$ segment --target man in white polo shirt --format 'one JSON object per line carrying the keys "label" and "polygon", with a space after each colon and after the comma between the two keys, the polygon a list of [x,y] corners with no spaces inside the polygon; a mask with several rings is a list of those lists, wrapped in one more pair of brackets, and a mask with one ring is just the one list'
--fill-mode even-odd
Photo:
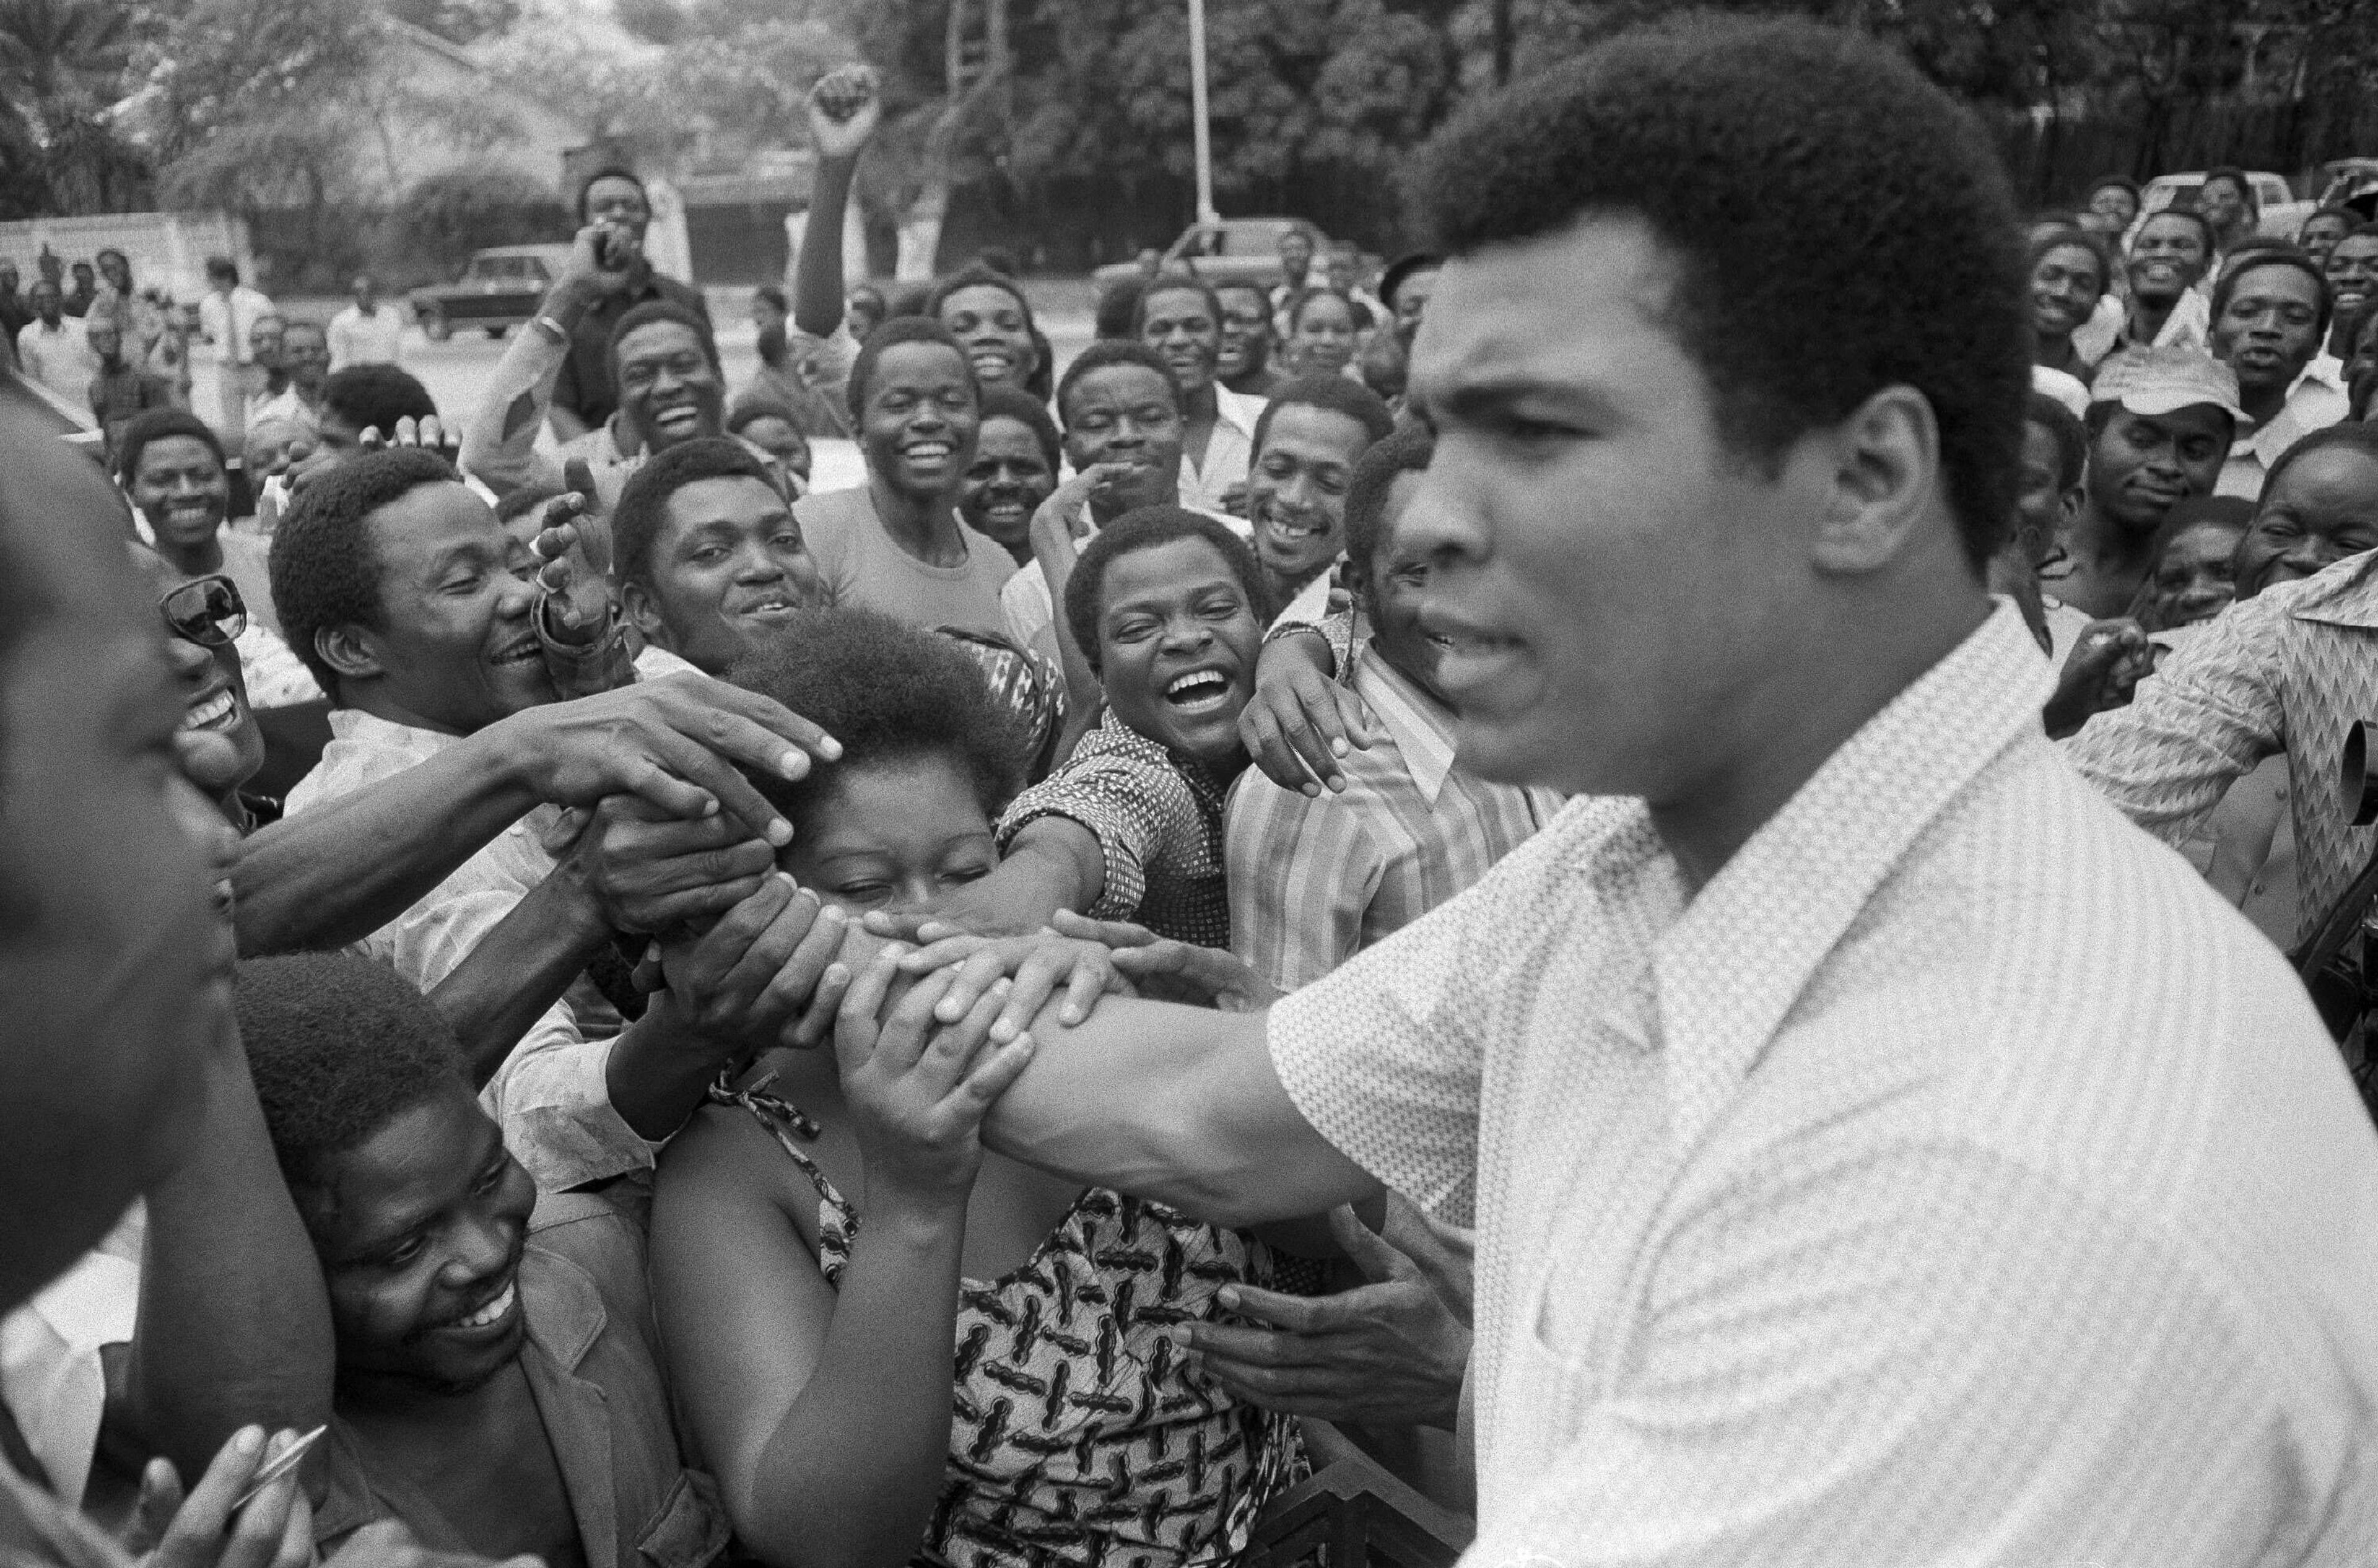
{"label": "man in white polo shirt", "polygon": [[[1982,572],[2012,511],[2027,374],[2014,209],[1991,148],[1952,102],[1880,46],[1808,22],[1708,22],[1625,36],[1465,111],[1423,157],[1417,205],[1447,262],[1412,354],[1412,387],[1439,443],[1408,521],[1463,763],[1483,776],[1579,796],[1472,888],[1265,1011],[1215,1012],[1111,999],[1079,1026],[1041,1012],[1032,1061],[983,1122],[992,1148],[1235,1225],[1317,1211],[1391,1185],[1443,1220],[1479,1227],[1471,1391],[1480,1490],[1474,1564],[2339,1563],[2361,1561],[2378,1532],[2378,1140],[2293,976],[2243,919],[2081,784],[2039,733],[2048,668],[2012,608],[1991,609]],[[864,1054],[883,969],[868,964],[842,1011],[839,1048]]]}

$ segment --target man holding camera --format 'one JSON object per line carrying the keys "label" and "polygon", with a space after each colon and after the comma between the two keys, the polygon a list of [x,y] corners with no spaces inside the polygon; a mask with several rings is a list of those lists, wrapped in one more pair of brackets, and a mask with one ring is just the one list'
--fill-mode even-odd
{"label": "man holding camera", "polygon": [[653,211],[643,183],[633,172],[616,166],[597,170],[582,186],[578,203],[580,221],[602,229],[598,250],[605,292],[579,318],[571,332],[570,350],[556,383],[548,418],[558,439],[567,442],[602,425],[618,408],[618,397],[609,360],[610,339],[619,320],[639,304],[658,300],[679,305],[709,324],[707,306],[701,291],[657,273],[644,256],[643,243]]}

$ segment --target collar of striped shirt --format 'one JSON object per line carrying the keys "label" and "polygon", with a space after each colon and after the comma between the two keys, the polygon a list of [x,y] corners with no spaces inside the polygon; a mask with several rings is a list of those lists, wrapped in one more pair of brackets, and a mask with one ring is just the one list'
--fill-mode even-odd
{"label": "collar of striped shirt", "polygon": [[1378,653],[1375,644],[1365,643],[1354,657],[1353,688],[1371,708],[1398,747],[1404,764],[1423,799],[1433,806],[1456,761],[1455,714]]}

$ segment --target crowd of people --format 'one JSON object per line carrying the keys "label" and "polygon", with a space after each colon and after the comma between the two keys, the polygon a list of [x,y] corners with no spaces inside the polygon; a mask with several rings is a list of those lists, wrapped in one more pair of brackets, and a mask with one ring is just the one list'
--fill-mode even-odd
{"label": "crowd of people", "polygon": [[[470,409],[437,407],[367,277],[337,321],[285,319],[222,262],[199,328],[236,367],[218,410],[189,407],[188,333],[105,252],[72,329],[51,256],[15,338],[21,372],[88,400],[106,457],[0,425],[0,968],[18,1008],[0,1047],[0,1561],[28,1568],[378,1568],[1222,1564],[1318,1468],[1382,1470],[1475,1526],[1474,1563],[2361,1562],[2378,1547],[2378,1167],[2355,984],[2314,1005],[2290,963],[2370,897],[2347,735],[2378,708],[2378,228],[2324,209],[2292,243],[2259,236],[2248,182],[2216,170],[2196,204],[2145,212],[2125,179],[2025,224],[1975,125],[1892,54],[1827,27],[1705,20],[1627,34],[1458,115],[1412,171],[1414,251],[1380,274],[1293,230],[1269,288],[1151,266],[1099,303],[1099,341],[1062,361],[998,257],[908,291],[844,278],[841,214],[883,108],[861,66],[810,94],[817,195],[787,289],[758,292],[759,375],[730,396],[704,298],[644,260],[645,194],[626,168],[586,181],[570,258]],[[812,489],[812,443],[854,441],[865,483]]]}

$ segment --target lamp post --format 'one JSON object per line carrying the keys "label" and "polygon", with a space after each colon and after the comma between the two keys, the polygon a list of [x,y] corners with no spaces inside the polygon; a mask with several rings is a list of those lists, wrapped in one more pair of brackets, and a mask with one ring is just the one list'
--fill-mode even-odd
{"label": "lamp post", "polygon": [[1197,221],[1209,226],[1219,221],[1213,199],[1211,152],[1208,122],[1207,70],[1203,0],[1188,0],[1190,37]]}

